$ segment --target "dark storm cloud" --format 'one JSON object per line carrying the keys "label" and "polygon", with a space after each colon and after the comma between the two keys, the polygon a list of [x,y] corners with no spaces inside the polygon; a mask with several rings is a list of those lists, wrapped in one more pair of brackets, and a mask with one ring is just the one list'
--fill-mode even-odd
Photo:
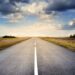
{"label": "dark storm cloud", "polygon": [[[53,10],[54,11],[63,11],[71,9],[75,9],[75,0],[39,0],[40,1],[46,1],[48,3],[48,7],[45,9],[46,13],[47,14],[51,14]],[[17,12],[16,8],[16,4],[14,3],[20,3],[18,2],[25,3],[29,3],[31,1],[29,0],[0,0],[0,13],[4,14],[8,14],[12,13]],[[37,1],[37,0],[33,0],[33,1]]]}
{"label": "dark storm cloud", "polygon": [[0,13],[4,15],[5,15],[18,12],[21,10],[17,9],[17,7],[15,3],[20,3],[18,2],[25,3],[29,3],[29,0],[0,0]]}
{"label": "dark storm cloud", "polygon": [[16,10],[16,6],[13,5],[9,3],[5,3],[0,5],[0,10],[1,14],[6,14],[4,15],[17,12],[19,10]]}
{"label": "dark storm cloud", "polygon": [[0,3],[4,3],[9,2],[9,3],[16,2],[20,2],[29,3],[29,0],[0,0]]}
{"label": "dark storm cloud", "polygon": [[[56,13],[61,12],[63,12],[69,10],[73,10],[71,9],[75,10],[75,0],[45,0],[48,2],[48,6],[45,10],[46,14],[51,15],[54,11]],[[63,30],[74,30],[75,28],[75,19],[72,25],[68,24],[63,26],[63,24],[60,29]],[[57,14],[55,14],[55,15],[56,15]]]}
{"label": "dark storm cloud", "polygon": [[25,3],[29,3],[29,0],[9,0],[11,4],[12,3],[19,2]]}
{"label": "dark storm cloud", "polygon": [[47,0],[49,4],[47,8],[46,9],[46,13],[48,13],[48,14],[52,12],[50,11],[64,11],[72,9],[75,9],[75,0]]}

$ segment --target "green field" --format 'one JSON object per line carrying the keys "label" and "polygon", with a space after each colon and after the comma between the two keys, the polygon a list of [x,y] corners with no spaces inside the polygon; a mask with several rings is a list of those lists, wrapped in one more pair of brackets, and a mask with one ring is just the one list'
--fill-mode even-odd
{"label": "green field", "polygon": [[18,38],[0,38],[0,50],[2,50],[8,47],[18,43],[28,39],[30,38],[20,37],[16,37]]}
{"label": "green field", "polygon": [[47,37],[43,37],[42,39],[56,44],[64,47],[69,49],[70,50],[75,52],[75,39],[71,38],[55,38]]}

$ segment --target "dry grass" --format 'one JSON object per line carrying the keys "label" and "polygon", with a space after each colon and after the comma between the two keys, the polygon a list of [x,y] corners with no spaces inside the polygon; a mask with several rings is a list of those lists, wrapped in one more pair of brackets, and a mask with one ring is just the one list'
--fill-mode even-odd
{"label": "dry grass", "polygon": [[56,44],[67,48],[70,50],[75,52],[75,39],[67,38],[56,38],[44,37],[45,38],[41,38],[43,39]]}
{"label": "dry grass", "polygon": [[24,38],[20,37],[21,38],[16,37],[18,38],[0,38],[0,50],[1,50],[13,45],[23,41],[29,39],[29,38],[22,37]]}

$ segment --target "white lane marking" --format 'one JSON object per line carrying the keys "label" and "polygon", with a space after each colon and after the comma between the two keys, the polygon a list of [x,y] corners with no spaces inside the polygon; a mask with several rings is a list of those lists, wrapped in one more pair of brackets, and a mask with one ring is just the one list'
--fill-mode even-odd
{"label": "white lane marking", "polygon": [[35,40],[34,47],[34,75],[38,75],[38,69],[37,58],[37,51],[36,46],[36,42]]}

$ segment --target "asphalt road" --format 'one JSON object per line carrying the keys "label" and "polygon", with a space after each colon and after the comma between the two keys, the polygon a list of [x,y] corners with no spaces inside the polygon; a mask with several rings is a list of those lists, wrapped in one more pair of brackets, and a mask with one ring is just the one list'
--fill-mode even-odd
{"label": "asphalt road", "polygon": [[[68,50],[64,48],[53,44],[42,40],[37,38],[34,38],[30,39],[21,43],[15,45],[4,50],[0,52],[0,75],[75,75],[75,53]],[[36,72],[36,73],[34,71],[38,71]],[[34,68],[36,67],[37,69]],[[37,73],[38,72],[38,74],[35,74]]]}
{"label": "asphalt road", "polygon": [[16,45],[9,48],[0,52],[0,75],[34,75],[34,40],[30,39],[30,40],[25,41],[21,43],[17,44]]}
{"label": "asphalt road", "polygon": [[38,60],[37,58],[38,62],[38,69],[39,75],[75,75],[75,53],[70,51],[69,50],[59,46],[53,44],[39,39],[37,39],[37,52]]}

